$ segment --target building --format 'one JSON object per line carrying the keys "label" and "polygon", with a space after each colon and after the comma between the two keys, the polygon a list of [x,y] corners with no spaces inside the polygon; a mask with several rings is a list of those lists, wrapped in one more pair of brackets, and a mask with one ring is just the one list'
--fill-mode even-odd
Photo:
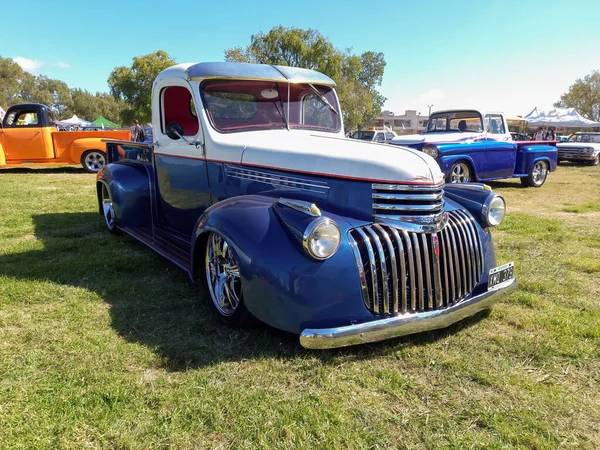
{"label": "building", "polygon": [[375,120],[373,125],[377,127],[387,127],[399,134],[410,134],[422,132],[426,126],[428,121],[428,116],[421,114],[415,110],[406,110],[404,115],[396,115],[391,111],[386,110],[381,113]]}

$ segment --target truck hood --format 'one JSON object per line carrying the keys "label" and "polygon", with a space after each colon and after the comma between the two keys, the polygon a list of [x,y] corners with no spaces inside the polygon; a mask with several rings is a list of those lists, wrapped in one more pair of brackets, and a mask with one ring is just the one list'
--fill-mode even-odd
{"label": "truck hood", "polygon": [[558,143],[556,144],[557,148],[575,148],[579,149],[588,148],[592,148],[595,150],[600,150],[600,144],[596,143],[573,142],[561,142],[563,143]]}
{"label": "truck hood", "polygon": [[481,133],[469,132],[457,133],[456,131],[451,133],[438,133],[422,134],[404,135],[398,136],[392,139],[391,143],[397,145],[412,145],[426,143],[453,142],[476,138],[481,136]]}
{"label": "truck hood", "polygon": [[378,182],[425,184],[437,184],[443,180],[443,174],[435,160],[426,154],[411,149],[344,138],[302,132],[282,130],[282,133],[264,132],[246,133],[244,137],[245,146],[242,156],[242,164],[247,165],[286,170],[309,174]]}

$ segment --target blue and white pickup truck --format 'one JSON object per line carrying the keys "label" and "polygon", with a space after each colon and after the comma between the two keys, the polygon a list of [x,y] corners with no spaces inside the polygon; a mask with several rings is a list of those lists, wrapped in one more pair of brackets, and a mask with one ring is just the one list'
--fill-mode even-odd
{"label": "blue and white pickup truck", "polygon": [[474,110],[451,110],[436,112],[431,115],[425,130],[422,134],[399,136],[391,140],[390,144],[413,148],[421,151],[435,158],[449,183],[457,183],[493,180],[508,178],[519,178],[524,186],[539,187],[543,185],[549,173],[557,168],[557,151],[555,142],[512,141],[504,115],[497,113],[484,113]]}
{"label": "blue and white pickup truck", "polygon": [[339,102],[331,78],[311,70],[279,66],[224,63],[179,64],[162,72],[154,82],[152,96],[153,144],[112,141],[107,142],[109,164],[97,175],[98,206],[109,231],[127,233],[163,255],[190,275],[191,280],[205,282],[217,316],[231,326],[241,326],[253,316],[274,327],[300,335],[301,345],[311,348],[331,348],[375,341],[443,327],[481,311],[517,287],[512,263],[497,265],[490,228],[499,224],[504,215],[505,201],[484,185],[444,185],[444,177],[434,159],[420,151],[345,139]]}

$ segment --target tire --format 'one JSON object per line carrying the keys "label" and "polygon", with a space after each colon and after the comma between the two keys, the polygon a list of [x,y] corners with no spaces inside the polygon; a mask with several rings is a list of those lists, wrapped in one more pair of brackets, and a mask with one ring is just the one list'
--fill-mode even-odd
{"label": "tire", "polygon": [[596,155],[595,159],[589,162],[588,165],[593,166],[598,166],[600,163],[600,153]]}
{"label": "tire", "polygon": [[465,162],[458,162],[453,164],[446,178],[446,183],[466,183],[470,182],[472,177],[471,173],[471,169],[469,164]]}
{"label": "tire", "polygon": [[112,234],[116,235],[120,234],[120,230],[118,228],[118,220],[115,213],[111,196],[106,186],[102,183],[101,192],[101,200],[103,215],[108,231]]}
{"label": "tire", "polygon": [[531,167],[528,177],[521,177],[521,181],[524,186],[529,187],[533,187],[538,188],[542,186],[545,182],[547,178],[548,172],[548,164],[544,161],[538,161]]}
{"label": "tire", "polygon": [[226,240],[218,233],[210,232],[206,242],[205,255],[205,268],[207,288],[214,308],[221,321],[231,327],[238,328],[251,324],[253,317],[247,309],[243,299],[242,281],[239,271],[239,265],[232,249]]}
{"label": "tire", "polygon": [[81,159],[81,164],[84,170],[89,173],[97,173],[100,169],[106,165],[106,154],[99,150],[88,150],[82,154]]}

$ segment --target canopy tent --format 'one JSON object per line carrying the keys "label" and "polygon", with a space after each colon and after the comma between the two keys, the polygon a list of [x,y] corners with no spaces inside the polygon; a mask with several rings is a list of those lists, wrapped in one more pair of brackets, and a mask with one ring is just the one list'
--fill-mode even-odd
{"label": "canopy tent", "polygon": [[104,128],[106,127],[119,128],[121,126],[107,119],[101,115],[92,123],[96,126]]}
{"label": "canopy tent", "polygon": [[532,126],[550,126],[568,128],[585,128],[600,127],[600,122],[597,122],[587,119],[579,114],[574,108],[556,108],[546,111],[538,111],[537,107],[523,118]]}
{"label": "canopy tent", "polygon": [[81,127],[88,126],[93,126],[93,123],[79,118],[77,115],[73,115],[71,118],[60,121],[55,121],[55,124],[59,126],[77,126]]}

